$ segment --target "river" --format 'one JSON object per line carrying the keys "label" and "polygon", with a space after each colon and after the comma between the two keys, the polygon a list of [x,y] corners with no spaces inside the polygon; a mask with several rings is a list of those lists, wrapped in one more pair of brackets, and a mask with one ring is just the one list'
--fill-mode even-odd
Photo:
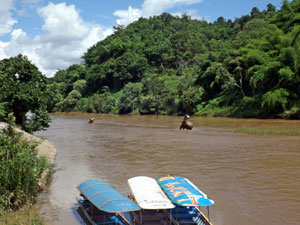
{"label": "river", "polygon": [[40,204],[41,212],[48,220],[48,225],[68,224],[80,224],[75,212],[77,199],[79,195],[76,187],[84,180],[96,177],[106,181],[122,193],[126,193],[129,189],[127,179],[136,176],[143,175],[155,178],[167,175],[175,175],[187,177],[212,199],[216,202],[214,206],[210,208],[210,216],[214,225],[251,225],[255,224],[264,225],[268,224],[277,225],[295,225],[300,223],[300,136],[257,136],[234,132],[235,128],[242,127],[263,127],[300,129],[300,121],[270,120],[194,117],[190,118],[195,128],[191,131],[179,131],[179,126],[182,118],[174,116],[91,115],[97,117],[94,124],[87,123],[90,114],[58,114],[52,116],[51,127],[45,131],[39,132],[37,135],[48,140],[54,144],[58,152],[56,162],[58,170],[48,191],[41,196]]}

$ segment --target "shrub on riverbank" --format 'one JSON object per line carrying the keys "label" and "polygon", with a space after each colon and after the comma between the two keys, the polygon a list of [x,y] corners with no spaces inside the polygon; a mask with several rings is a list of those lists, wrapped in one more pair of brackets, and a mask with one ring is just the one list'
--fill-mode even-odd
{"label": "shrub on riverbank", "polygon": [[41,181],[49,183],[54,171],[54,164],[50,162],[46,157],[38,157],[36,147],[38,143],[31,143],[21,139],[21,135],[15,132],[11,123],[0,135],[0,216],[6,210],[19,208],[26,204],[31,204],[35,202],[37,195],[41,188],[40,183]]}

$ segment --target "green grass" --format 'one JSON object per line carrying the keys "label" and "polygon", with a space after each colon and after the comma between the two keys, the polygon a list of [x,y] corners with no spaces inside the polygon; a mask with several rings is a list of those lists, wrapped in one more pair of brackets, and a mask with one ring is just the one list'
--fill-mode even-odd
{"label": "green grass", "polygon": [[44,220],[39,214],[36,210],[37,209],[33,210],[30,208],[24,207],[25,209],[20,210],[17,212],[8,212],[7,214],[0,217],[0,225],[43,225],[45,221]]}
{"label": "green grass", "polygon": [[0,135],[0,216],[8,210],[16,210],[21,208],[25,205],[31,205],[36,201],[38,194],[41,190],[40,181],[45,181],[45,184],[49,184],[51,180],[52,176],[55,171],[55,165],[49,161],[46,157],[39,157],[36,149],[37,143],[31,143],[21,139],[21,134],[15,132],[14,128],[10,124],[8,128],[4,130]]}
{"label": "green grass", "polygon": [[300,129],[295,129],[277,128],[262,128],[244,127],[242,128],[236,128],[235,130],[236,132],[245,133],[253,135],[278,135],[295,136],[300,136]]}

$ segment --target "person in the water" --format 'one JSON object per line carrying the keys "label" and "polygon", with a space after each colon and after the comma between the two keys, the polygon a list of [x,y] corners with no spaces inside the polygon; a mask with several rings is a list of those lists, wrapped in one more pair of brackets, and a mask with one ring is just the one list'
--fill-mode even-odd
{"label": "person in the water", "polygon": [[187,121],[191,118],[190,117],[187,113],[184,117],[180,126],[180,130],[184,129],[191,130],[192,130],[193,126],[193,124],[189,121]]}

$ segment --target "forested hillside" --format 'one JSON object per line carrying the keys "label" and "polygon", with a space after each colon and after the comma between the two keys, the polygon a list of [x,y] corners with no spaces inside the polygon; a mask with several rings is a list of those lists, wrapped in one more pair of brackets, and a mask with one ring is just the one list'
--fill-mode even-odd
{"label": "forested hillside", "polygon": [[300,119],[300,0],[285,1],[279,11],[270,3],[263,12],[254,7],[249,14],[233,20],[226,20],[220,16],[215,22],[200,21],[192,19],[186,15],[179,17],[165,13],[148,19],[142,18],[126,27],[115,27],[115,33],[93,46],[84,54],[82,65],[71,65],[68,69],[58,71],[55,76],[51,78],[47,87],[48,103],[48,111],[107,113],[119,113],[160,114],[177,115],[186,114],[245,117],[274,118],[279,117]]}

